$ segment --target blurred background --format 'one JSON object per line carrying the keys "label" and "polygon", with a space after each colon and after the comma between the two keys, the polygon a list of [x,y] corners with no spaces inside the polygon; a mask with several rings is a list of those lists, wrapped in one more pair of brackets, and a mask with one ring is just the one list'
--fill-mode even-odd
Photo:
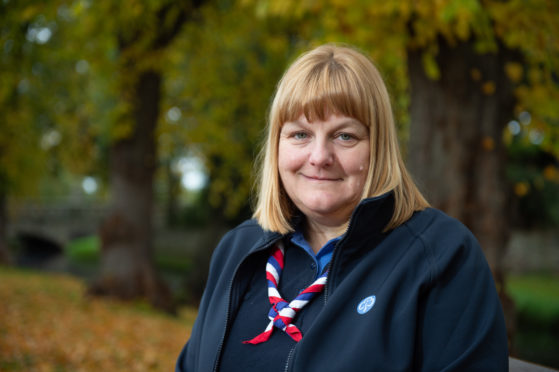
{"label": "blurred background", "polygon": [[276,84],[287,65],[302,52],[325,42],[350,43],[372,57],[383,74],[391,94],[402,146],[410,170],[432,204],[464,222],[477,235],[492,269],[506,315],[512,355],[559,369],[559,21],[559,2],[542,0],[441,0],[425,1],[403,0],[200,0],[182,1],[0,0],[0,291],[0,370],[170,370],[189,333],[204,285],[211,253],[224,232],[250,216],[255,162],[264,133],[267,109]]}

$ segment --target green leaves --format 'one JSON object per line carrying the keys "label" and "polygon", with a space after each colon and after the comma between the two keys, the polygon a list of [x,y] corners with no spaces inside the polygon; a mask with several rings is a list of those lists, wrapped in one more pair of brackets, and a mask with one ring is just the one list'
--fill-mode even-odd
{"label": "green leaves", "polygon": [[[0,171],[10,190],[23,191],[22,184],[31,184],[53,163],[59,163],[77,173],[103,169],[108,144],[130,135],[132,124],[128,93],[141,72],[151,69],[162,72],[165,83],[158,132],[161,157],[170,158],[186,153],[186,147],[195,147],[204,158],[210,173],[210,195],[215,205],[223,205],[230,215],[235,215],[247,202],[252,185],[253,163],[266,121],[266,113],[275,85],[289,62],[302,51],[324,42],[345,42],[355,45],[371,55],[383,73],[393,99],[396,117],[405,141],[409,102],[406,51],[417,47],[423,51],[422,65],[430,78],[437,79],[445,67],[437,65],[438,39],[443,38],[450,44],[473,40],[478,53],[493,53],[503,46],[518,52],[518,60],[502,66],[517,88],[518,112],[528,111],[544,137],[541,146],[559,156],[558,110],[559,88],[554,72],[559,71],[559,44],[555,41],[559,31],[559,2],[541,0],[481,1],[477,0],[405,1],[396,0],[296,1],[265,0],[221,1],[209,3],[181,31],[173,43],[161,48],[153,47],[176,29],[176,23],[194,6],[192,2],[175,3],[169,0],[130,1],[125,4],[114,0],[92,3],[86,0],[44,2],[33,1],[1,3],[0,16]],[[46,150],[39,147],[42,137],[54,130],[60,134],[60,142]],[[164,116],[171,107],[179,109],[179,119],[170,123]],[[495,85],[485,82],[484,91],[496,95]]]}

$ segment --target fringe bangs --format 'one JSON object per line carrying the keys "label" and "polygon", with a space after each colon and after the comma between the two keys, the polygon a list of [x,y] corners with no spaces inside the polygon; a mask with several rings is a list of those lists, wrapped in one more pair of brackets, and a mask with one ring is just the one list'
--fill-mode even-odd
{"label": "fringe bangs", "polygon": [[[293,72],[293,76],[287,76],[292,83],[287,85],[277,104],[279,125],[298,119],[302,114],[310,122],[317,120],[325,121],[330,114],[337,114],[355,118],[365,125],[369,125],[368,106],[364,100],[367,95],[354,73],[335,61],[328,61],[313,67],[310,72],[303,69]],[[297,75],[302,75],[299,79]]]}

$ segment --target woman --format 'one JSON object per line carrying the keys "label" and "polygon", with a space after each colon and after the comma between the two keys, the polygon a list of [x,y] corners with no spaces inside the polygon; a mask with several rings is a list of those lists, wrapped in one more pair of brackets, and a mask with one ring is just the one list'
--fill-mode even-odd
{"label": "woman", "polygon": [[268,133],[259,180],[259,193],[254,217],[226,234],[214,253],[207,285],[190,339],[178,359],[176,371],[409,371],[506,371],[508,367],[506,332],[502,312],[490,271],[476,240],[465,226],[429,206],[406,172],[399,150],[388,93],[378,71],[366,57],[351,48],[325,44],[299,57],[287,71],[280,82],[270,111]]}

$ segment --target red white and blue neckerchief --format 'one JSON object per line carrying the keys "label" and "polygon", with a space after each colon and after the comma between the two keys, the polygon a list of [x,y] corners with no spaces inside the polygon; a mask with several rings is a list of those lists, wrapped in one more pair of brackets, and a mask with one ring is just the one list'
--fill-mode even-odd
{"label": "red white and blue neckerchief", "polygon": [[279,293],[278,288],[280,278],[284,265],[284,249],[281,241],[273,250],[271,255],[268,260],[266,267],[266,276],[268,284],[268,294],[269,300],[272,305],[268,315],[270,322],[264,332],[250,340],[244,341],[242,343],[256,344],[266,342],[270,337],[275,327],[285,331],[294,341],[299,342],[302,338],[302,334],[298,328],[292,323],[297,313],[319,293],[323,290],[327,280],[327,270],[307,288],[300,292],[298,296],[289,303],[283,299]]}

